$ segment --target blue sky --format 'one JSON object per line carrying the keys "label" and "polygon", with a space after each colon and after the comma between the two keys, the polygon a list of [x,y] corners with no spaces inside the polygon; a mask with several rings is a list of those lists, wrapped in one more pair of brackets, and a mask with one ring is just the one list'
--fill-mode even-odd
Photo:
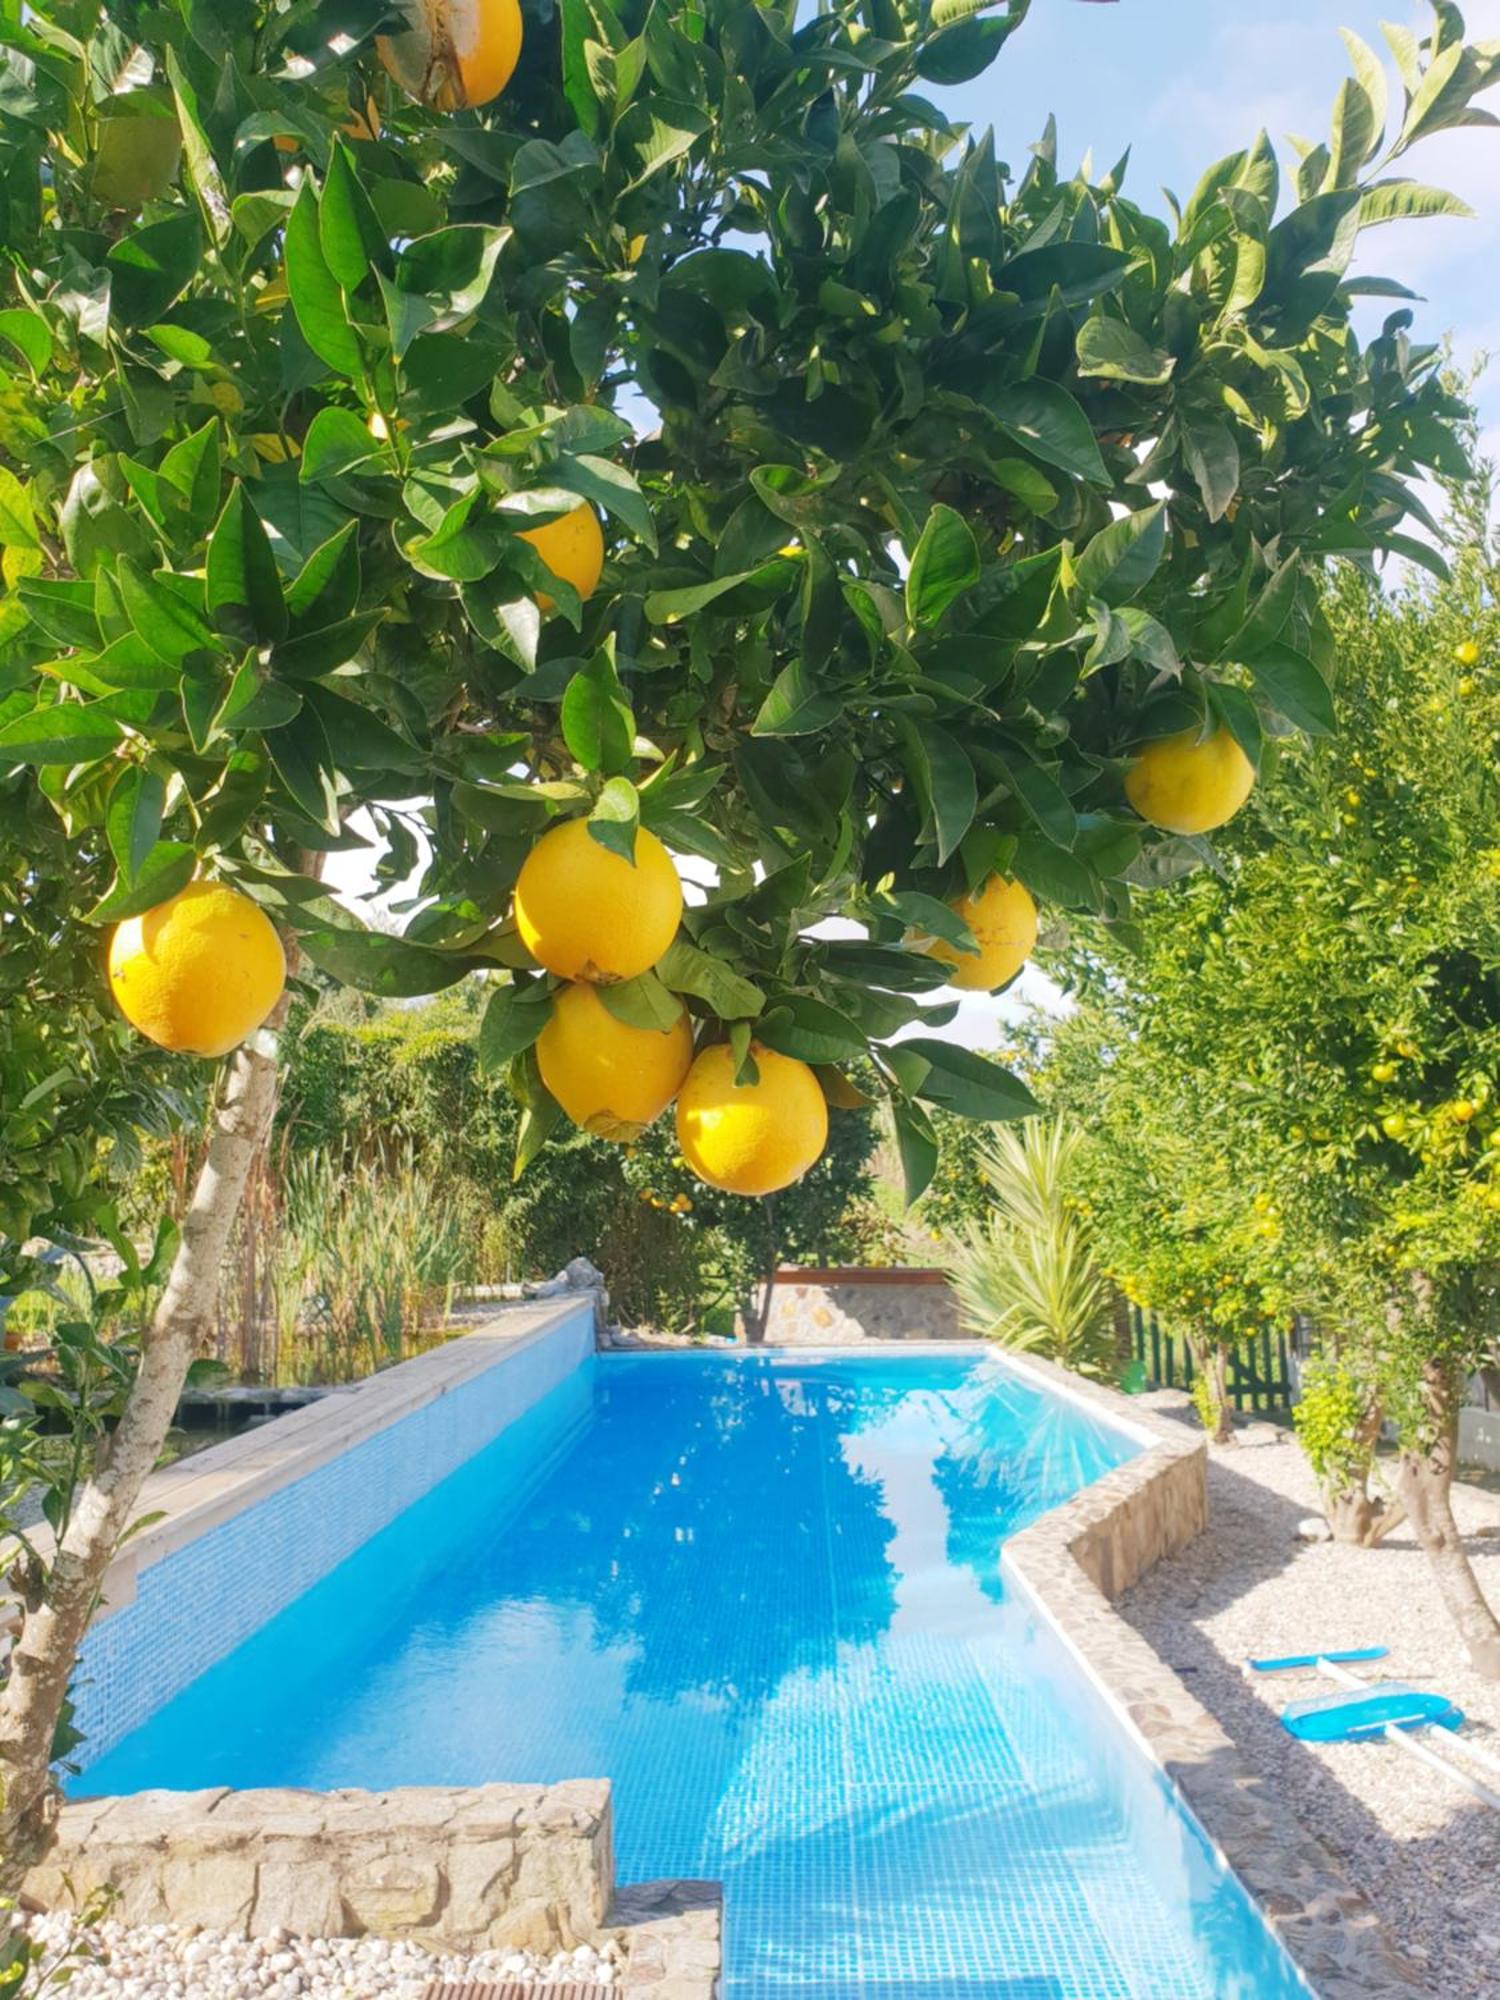
{"label": "blue sky", "polygon": [[[1059,164],[1069,171],[1090,151],[1101,174],[1131,147],[1126,192],[1142,206],[1162,214],[1164,185],[1185,199],[1208,164],[1267,130],[1288,166],[1296,162],[1286,134],[1322,139],[1348,60],[1338,29],[1348,25],[1384,56],[1381,19],[1403,22],[1425,35],[1432,17],[1424,0],[1154,0],[1121,0],[1110,6],[1080,0],[1034,0],[1032,13],[988,73],[965,87],[935,94],[952,114],[995,129],[998,152],[1019,172],[1050,111],[1059,119]],[[1415,309],[1420,339],[1452,337],[1460,362],[1493,349],[1498,361],[1478,390],[1486,450],[1500,458],[1500,129],[1442,133],[1414,152],[1398,171],[1457,192],[1477,212],[1474,220],[1440,220],[1389,226],[1367,235],[1362,268],[1400,277],[1425,296]],[[1055,989],[1029,971],[1004,1000],[968,995],[949,1035],[983,1049],[1004,1040],[1003,1022],[1030,1000],[1049,1001]],[[358,896],[371,886],[368,854],[332,856],[333,887]],[[1472,40],[1500,39],[1500,0],[1471,0],[1465,10]],[[1391,101],[1401,103],[1393,74]],[[1489,101],[1500,112],[1500,89]]]}

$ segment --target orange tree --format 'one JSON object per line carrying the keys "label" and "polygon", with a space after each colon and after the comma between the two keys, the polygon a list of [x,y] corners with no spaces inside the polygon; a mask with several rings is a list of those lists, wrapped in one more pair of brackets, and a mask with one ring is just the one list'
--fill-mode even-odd
{"label": "orange tree", "polygon": [[1471,1375],[1500,1365],[1500,863],[1495,752],[1500,740],[1500,625],[1495,614],[1497,569],[1487,485],[1457,497],[1464,546],[1450,586],[1388,599],[1352,581],[1331,605],[1341,664],[1339,735],[1288,752],[1261,813],[1238,826],[1220,878],[1204,872],[1142,912],[1133,955],[1086,948],[1081,1006],[1057,1037],[1057,1082],[1096,1135],[1096,1198],[1106,1239],[1153,1305],[1190,1270],[1185,1244],[1208,1245],[1217,1273],[1193,1287],[1198,1311],[1248,1294],[1314,1315],[1325,1346],[1297,1420],[1338,1534],[1372,1543],[1393,1524],[1394,1508],[1369,1482],[1383,1422],[1399,1436],[1398,1491],[1477,1668],[1500,1677],[1500,1628],[1468,1565],[1449,1504],[1459,1410]]}
{"label": "orange tree", "polygon": [[[78,921],[129,925],[112,969],[126,1011],[180,1047],[221,1047],[227,1022],[247,1035],[214,1081],[210,1144],[127,1405],[55,1551],[28,1554],[0,1715],[0,1849],[13,1873],[46,1834],[50,1736],[101,1576],[159,1446],[207,1309],[227,1229],[274,1098],[274,952],[243,912],[188,885],[225,882],[278,919],[293,959],[392,997],[503,968],[484,1041],[524,1098],[523,1162],[560,1118],[541,1045],[559,984],[640,959],[603,997],[613,1020],[643,1036],[694,1024],[683,1150],[723,1187],[757,1189],[808,1164],[824,1125],[805,1067],[873,1052],[916,1188],[933,1169],[932,1106],[992,1119],[1030,1103],[1005,1070],[945,1045],[925,998],[947,974],[908,938],[969,948],[1014,879],[1032,898],[1119,915],[1158,818],[1191,841],[1232,807],[1266,728],[1325,723],[1332,649],[1313,581],[1327,557],[1408,549],[1409,475],[1453,468],[1455,405],[1399,314],[1368,349],[1350,326],[1357,294],[1401,290],[1348,272],[1362,230],[1458,206],[1392,167],[1426,134],[1462,122],[1500,64],[1444,0],[1425,39],[1396,35],[1400,102],[1362,43],[1329,133],[1286,182],[1264,136],[1218,163],[1164,220],[1103,179],[1060,175],[1050,128],[1019,173],[924,94],[980,73],[1024,20],[1027,0],[850,0],[815,15],[738,0],[465,5],[310,0],[307,6],[2,1],[0,210],[0,769],[34,769],[72,850],[105,839],[116,879],[75,897]],[[323,894],[317,857],[372,839],[393,882],[428,854],[402,936],[368,932]],[[716,886],[680,919],[660,862],[694,855]],[[1169,767],[1130,792],[1126,768],[1154,740]],[[835,912],[862,926],[858,942],[815,932]]]}

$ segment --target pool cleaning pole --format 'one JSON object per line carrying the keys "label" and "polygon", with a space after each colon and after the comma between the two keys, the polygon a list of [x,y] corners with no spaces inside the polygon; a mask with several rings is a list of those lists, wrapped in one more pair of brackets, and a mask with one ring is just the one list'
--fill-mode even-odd
{"label": "pool cleaning pole", "polygon": [[[1500,1811],[1500,1795],[1476,1776],[1452,1762],[1427,1742],[1420,1742],[1407,1730],[1393,1724],[1386,1724],[1382,1732],[1386,1739],[1435,1769],[1462,1784],[1482,1801]],[[1318,1673],[1342,1686],[1363,1691],[1369,1685],[1353,1672],[1320,1655],[1316,1663]],[[1445,1747],[1465,1753],[1486,1768],[1500,1775],[1500,1760],[1464,1738],[1445,1732]]]}

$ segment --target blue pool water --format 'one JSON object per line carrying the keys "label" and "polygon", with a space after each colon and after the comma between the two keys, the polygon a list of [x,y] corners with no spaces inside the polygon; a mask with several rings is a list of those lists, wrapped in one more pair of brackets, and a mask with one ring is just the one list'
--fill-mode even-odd
{"label": "blue pool water", "polygon": [[1072,1665],[1001,1583],[1001,1539],[1137,1449],[1078,1407],[1041,1395],[990,1354],[961,1349],[885,1356],[694,1354],[598,1357],[100,1759],[75,1787],[88,1793],[205,1785],[361,1787],[608,1776],[614,1781],[619,1878],[710,1877],[725,1883],[728,2000],[1285,2000],[1306,1991],[1244,1897]]}

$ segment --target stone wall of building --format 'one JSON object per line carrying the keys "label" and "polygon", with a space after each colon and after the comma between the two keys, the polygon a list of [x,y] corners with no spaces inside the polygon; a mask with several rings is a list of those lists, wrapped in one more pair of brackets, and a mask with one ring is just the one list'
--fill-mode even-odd
{"label": "stone wall of building", "polygon": [[939,1270],[870,1268],[812,1269],[790,1267],[777,1271],[766,1334],[767,1343],[785,1346],[844,1346],[868,1340],[950,1340],[964,1337],[946,1274]]}

